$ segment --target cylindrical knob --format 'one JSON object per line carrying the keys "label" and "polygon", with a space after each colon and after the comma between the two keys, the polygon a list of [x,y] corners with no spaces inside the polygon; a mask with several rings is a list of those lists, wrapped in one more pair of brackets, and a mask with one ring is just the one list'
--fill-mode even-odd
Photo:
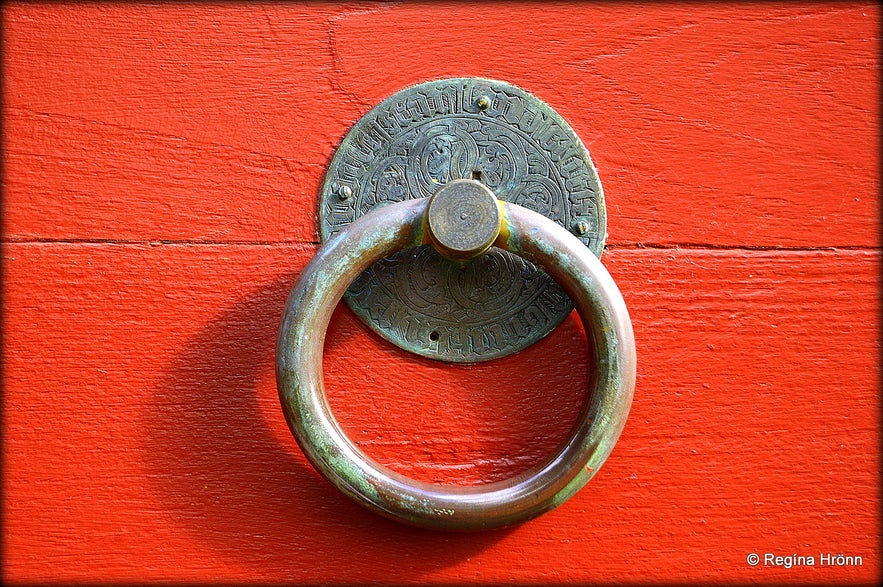
{"label": "cylindrical knob", "polygon": [[502,213],[497,199],[488,187],[478,181],[470,179],[461,179],[449,182],[443,186],[431,197],[427,212],[427,226],[430,240],[437,250],[446,257],[456,260],[466,260],[481,255],[489,249],[499,234],[502,222]]}

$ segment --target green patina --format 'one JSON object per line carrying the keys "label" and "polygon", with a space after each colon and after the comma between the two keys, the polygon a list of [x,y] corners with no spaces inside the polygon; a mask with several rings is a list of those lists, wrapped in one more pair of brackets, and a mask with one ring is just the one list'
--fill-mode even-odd
{"label": "green patina", "polygon": [[[431,486],[398,476],[369,459],[345,437],[329,410],[321,380],[321,345],[325,330],[331,309],[343,290],[342,278],[351,276],[368,262],[393,250],[427,242],[428,233],[421,203],[412,201],[389,206],[383,220],[370,225],[371,215],[353,224],[354,237],[346,230],[325,245],[307,267],[290,298],[279,336],[277,364],[281,398],[291,430],[313,465],[339,489],[367,507],[386,516],[420,526],[450,529],[482,529],[502,526],[530,519],[563,503],[588,482],[607,458],[621,431],[630,403],[635,373],[630,327],[620,330],[607,300],[620,295],[597,259],[579,261],[583,253],[572,244],[575,237],[546,221],[532,220],[536,216],[513,206],[510,211],[518,218],[510,218],[505,204],[499,204],[503,211],[499,235],[493,243],[539,263],[564,280],[573,295],[579,296],[577,305],[596,347],[599,376],[584,425],[576,428],[573,434],[581,434],[550,462],[548,470],[541,467],[531,473],[471,490]],[[622,368],[630,369],[628,377],[623,379]]]}

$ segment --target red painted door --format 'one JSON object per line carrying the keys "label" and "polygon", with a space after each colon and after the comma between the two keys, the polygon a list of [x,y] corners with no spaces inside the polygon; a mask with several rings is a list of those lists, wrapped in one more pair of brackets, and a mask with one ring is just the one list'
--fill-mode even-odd
{"label": "red painted door", "polygon": [[[873,4],[504,4],[325,4],[313,3],[5,4],[3,9],[3,579],[14,582],[209,581],[329,583],[784,582],[872,582],[880,579],[879,158],[880,8]],[[277,399],[273,371],[274,339],[285,296],[317,246],[316,204],[319,185],[335,146],[354,122],[381,99],[411,84],[454,75],[503,79],[535,93],[566,118],[592,152],[607,198],[609,240],[603,258],[629,304],[638,346],[638,381],[630,421],[607,464],[582,492],[553,512],[516,528],[473,534],[434,533],[383,520],[340,495],[311,469],[287,429]],[[466,485],[505,478],[539,461],[564,437],[581,404],[589,371],[584,333],[575,317],[524,353],[475,367],[442,364],[403,353],[377,337],[341,305],[326,340],[325,375],[335,413],[354,440],[382,463],[419,479]]]}

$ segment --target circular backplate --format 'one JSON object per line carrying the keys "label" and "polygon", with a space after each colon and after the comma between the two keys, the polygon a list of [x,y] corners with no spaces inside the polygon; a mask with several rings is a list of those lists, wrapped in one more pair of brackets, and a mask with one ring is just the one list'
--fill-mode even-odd
{"label": "circular backplate", "polygon": [[[606,238],[606,216],[601,185],[586,148],[565,121],[547,105],[524,90],[502,82],[475,78],[455,78],[419,84],[392,95],[361,118],[344,138],[329,167],[320,198],[320,233],[323,241],[360,216],[388,203],[429,196],[453,179],[477,179],[486,185],[498,198],[537,211],[572,231],[599,258]],[[473,261],[449,261],[428,245],[398,253],[375,264],[352,284],[345,297],[352,310],[380,335],[404,349],[434,359],[455,362],[477,362],[515,353],[550,333],[572,310],[571,300],[555,282],[531,263],[495,247]]]}

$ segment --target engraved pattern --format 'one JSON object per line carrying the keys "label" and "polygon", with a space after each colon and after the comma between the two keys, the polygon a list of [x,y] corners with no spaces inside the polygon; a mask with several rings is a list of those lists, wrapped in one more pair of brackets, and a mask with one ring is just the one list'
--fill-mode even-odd
{"label": "engraved pattern", "polygon": [[[344,138],[329,167],[320,202],[320,230],[323,241],[363,214],[385,203],[430,196],[444,183],[459,178],[478,178],[502,200],[513,202],[546,215],[571,231],[581,221],[590,229],[578,237],[599,257],[603,247],[606,225],[602,188],[586,149],[570,127],[546,104],[519,88],[492,80],[458,78],[421,84],[395,94],[366,114]],[[427,245],[382,259],[355,281],[345,297],[352,309],[378,333],[403,348],[431,358],[460,362],[487,360],[519,351],[552,331],[572,310],[572,303],[558,285],[534,265],[495,247],[478,259],[464,263],[448,261]],[[483,109],[478,101],[483,95],[489,98]],[[341,196],[342,188],[350,188],[346,196]]]}

